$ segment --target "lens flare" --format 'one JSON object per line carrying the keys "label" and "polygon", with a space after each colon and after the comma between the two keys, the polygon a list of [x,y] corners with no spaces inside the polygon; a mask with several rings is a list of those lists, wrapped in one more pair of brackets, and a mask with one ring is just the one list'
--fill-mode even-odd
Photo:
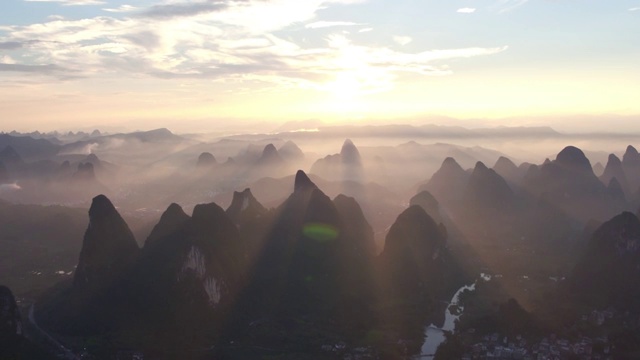
{"label": "lens flare", "polygon": [[328,242],[336,239],[339,233],[338,229],[331,225],[322,223],[309,223],[304,225],[303,229],[303,233],[305,236],[320,242]]}

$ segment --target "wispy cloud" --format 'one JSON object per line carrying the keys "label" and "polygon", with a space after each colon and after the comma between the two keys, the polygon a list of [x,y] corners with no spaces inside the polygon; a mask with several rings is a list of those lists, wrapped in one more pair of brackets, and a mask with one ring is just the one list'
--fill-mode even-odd
{"label": "wispy cloud", "polygon": [[201,1],[197,2],[186,2],[158,5],[152,6],[142,13],[141,16],[145,17],[163,19],[190,17],[222,10],[227,8],[229,6],[227,3],[215,1]]}
{"label": "wispy cloud", "polygon": [[23,1],[32,2],[53,2],[60,3],[65,6],[74,6],[95,5],[100,5],[105,4],[105,2],[100,0],[25,0]]}
{"label": "wispy cloud", "polygon": [[411,37],[407,36],[394,36],[393,39],[396,43],[402,46],[406,45],[412,42],[413,40]]}
{"label": "wispy cloud", "polygon": [[123,5],[122,5],[116,8],[103,8],[102,10],[109,12],[116,13],[123,13],[137,11],[138,9],[139,8],[129,5],[125,5],[127,4]]}
{"label": "wispy cloud", "polygon": [[476,10],[476,8],[464,7],[465,8],[460,8],[456,11],[459,13],[474,13]]}
{"label": "wispy cloud", "polygon": [[530,0],[498,0],[497,8],[499,13],[505,13],[513,10],[527,3]]}
{"label": "wispy cloud", "polygon": [[358,23],[353,22],[341,21],[317,21],[305,25],[305,28],[315,29],[322,28],[334,27],[343,26],[352,26],[363,25]]}
{"label": "wispy cloud", "polygon": [[640,7],[632,7],[634,8],[630,8],[629,11],[640,11]]}
{"label": "wispy cloud", "polygon": [[10,58],[2,60],[4,61],[0,63],[0,73],[4,72],[23,73],[52,76],[61,80],[66,80],[80,77],[72,71],[54,64],[38,65],[31,65],[17,64]]}
{"label": "wispy cloud", "polygon": [[369,32],[374,30],[373,28],[369,27],[365,28],[363,28],[357,31],[360,33]]}
{"label": "wispy cloud", "polygon": [[22,47],[22,43],[20,42],[15,41],[11,41],[9,42],[0,42],[0,50],[12,50],[19,49]]}
{"label": "wispy cloud", "polygon": [[[2,63],[1,72],[29,73],[64,79],[76,76],[93,77],[159,78],[210,79],[223,82],[256,82],[281,86],[323,90],[327,85],[340,79],[361,84],[362,88],[378,91],[391,88],[398,73],[413,73],[427,76],[449,74],[452,70],[441,62],[451,59],[495,54],[504,51],[505,47],[448,49],[405,52],[392,50],[393,44],[408,45],[413,39],[408,36],[395,36],[389,44],[368,45],[355,43],[344,34],[331,34],[326,39],[326,44],[303,45],[282,34],[301,30],[293,25],[306,23],[305,28],[311,29],[363,25],[354,22],[342,21],[315,21],[318,11],[333,3],[353,3],[353,0],[275,0],[267,1],[232,0],[224,2],[219,1],[175,2],[137,9],[139,15],[125,18],[102,16],[77,20],[58,20],[29,25],[0,26],[0,49],[9,50],[20,49],[20,56],[14,57],[15,64]],[[131,5],[112,9],[121,12],[134,10]],[[362,28],[360,32],[372,31],[372,28]]]}

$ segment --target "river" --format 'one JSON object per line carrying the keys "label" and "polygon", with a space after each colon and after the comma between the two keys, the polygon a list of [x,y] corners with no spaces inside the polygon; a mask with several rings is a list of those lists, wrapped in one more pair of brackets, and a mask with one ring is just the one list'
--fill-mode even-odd
{"label": "river", "polygon": [[451,310],[452,305],[459,306],[459,296],[466,290],[475,291],[475,283],[463,286],[453,295],[447,307],[445,314],[445,321],[442,327],[438,327],[433,324],[428,325],[425,329],[425,341],[422,346],[420,355],[418,355],[413,359],[433,359],[438,346],[445,340],[445,331],[455,331],[455,322],[463,313],[463,307],[458,307],[456,314],[452,313]]}

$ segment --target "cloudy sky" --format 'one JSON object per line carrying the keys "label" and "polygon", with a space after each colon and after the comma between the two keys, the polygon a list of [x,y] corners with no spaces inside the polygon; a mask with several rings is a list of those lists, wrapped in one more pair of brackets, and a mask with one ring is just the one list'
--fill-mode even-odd
{"label": "cloudy sky", "polygon": [[554,124],[552,119],[561,119],[588,127],[602,127],[607,117],[634,119],[640,112],[640,0],[193,0],[1,0],[0,25],[0,130],[42,130],[118,126],[141,129],[165,126],[180,131],[212,131],[216,129],[278,123],[294,120],[318,119],[328,123],[412,121],[434,118],[453,125],[496,124],[519,125]]}

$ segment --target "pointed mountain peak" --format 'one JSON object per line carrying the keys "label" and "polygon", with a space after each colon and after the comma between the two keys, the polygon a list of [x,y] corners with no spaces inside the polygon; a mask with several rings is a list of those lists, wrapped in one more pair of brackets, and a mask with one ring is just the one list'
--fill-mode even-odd
{"label": "pointed mountain peak", "polygon": [[161,217],[161,222],[164,218],[169,219],[179,217],[188,217],[188,216],[184,211],[180,205],[175,203],[172,203],[165,211]]}
{"label": "pointed mountain peak", "polygon": [[173,202],[165,211],[162,215],[159,221],[152,230],[145,243],[145,247],[163,237],[170,235],[178,230],[187,222],[190,217],[185,213],[181,206]]}
{"label": "pointed mountain peak", "polygon": [[636,157],[639,155],[640,155],[634,146],[630,145],[628,145],[625,152],[625,156],[632,156]]}
{"label": "pointed mountain peak", "polygon": [[214,203],[209,203],[207,204],[199,204],[195,206],[192,215],[193,221],[202,222],[209,222],[213,219],[217,218],[221,216],[227,217],[224,211],[221,207]]}
{"label": "pointed mountain peak", "polygon": [[282,145],[278,151],[282,157],[290,160],[294,160],[304,158],[304,154],[300,148],[293,142],[293,141],[289,140],[283,145]]}
{"label": "pointed mountain peak", "polygon": [[207,152],[203,152],[199,155],[196,166],[200,168],[203,167],[208,167],[216,164],[217,163],[215,158],[211,153]]}
{"label": "pointed mountain peak", "polygon": [[105,195],[99,195],[93,198],[89,213],[89,225],[85,233],[79,260],[74,277],[74,287],[79,289],[86,288],[96,289],[108,286],[133,264],[139,252],[139,248],[131,231],[110,200]]}
{"label": "pointed mountain peak", "polygon": [[483,162],[479,161],[478,161],[475,166],[473,173],[480,172],[485,172],[489,170]]}
{"label": "pointed mountain peak", "polygon": [[358,150],[354,144],[350,139],[346,139],[342,146],[340,154],[341,156],[342,162],[348,163],[357,164],[361,163],[361,159],[360,154]]}
{"label": "pointed mountain peak", "polygon": [[511,160],[503,156],[500,156],[498,160],[496,162],[493,167],[494,170],[498,171],[498,169],[503,170],[507,170],[511,171],[515,169],[516,171],[518,168],[515,163]]}
{"label": "pointed mountain peak", "polygon": [[269,145],[266,145],[263,151],[262,156],[271,156],[277,154],[278,154],[278,152],[275,146],[271,143],[267,144]]}
{"label": "pointed mountain peak", "polygon": [[637,166],[640,162],[640,155],[636,149],[636,148],[631,145],[629,145],[626,149],[625,153],[624,153],[622,161],[625,166]]}
{"label": "pointed mountain peak", "polygon": [[310,179],[303,170],[298,170],[295,177],[294,190],[294,192],[313,190],[311,189],[317,189],[317,187]]}
{"label": "pointed mountain peak", "polygon": [[96,178],[94,169],[94,165],[90,162],[85,162],[87,163],[79,163],[76,173],[74,173],[73,178],[77,180],[95,180]]}
{"label": "pointed mountain peak", "polygon": [[104,195],[100,194],[92,199],[92,203],[89,212],[90,219],[108,217],[113,216],[118,214],[117,210],[110,200]]}
{"label": "pointed mountain peak", "polygon": [[283,162],[283,160],[278,151],[274,145],[270,143],[264,147],[262,154],[259,160],[257,161],[261,164],[275,164]]}
{"label": "pointed mountain peak", "polygon": [[442,164],[440,169],[442,169],[446,168],[459,170],[464,171],[462,168],[453,157],[449,157],[445,158]]}
{"label": "pointed mountain peak", "polygon": [[258,215],[267,211],[264,207],[253,195],[250,189],[246,188],[241,192],[234,191],[233,198],[231,205],[227,208],[226,213],[234,222],[239,222],[240,214],[246,211],[251,211],[254,215]]}
{"label": "pointed mountain peak", "polygon": [[387,234],[383,251],[387,256],[405,249],[415,249],[417,253],[421,254],[427,258],[431,258],[434,252],[436,247],[444,243],[445,238],[440,228],[421,206],[416,205],[412,205],[399,215]]}
{"label": "pointed mountain peak", "polygon": [[430,209],[438,209],[439,205],[438,201],[433,196],[429,191],[424,190],[420,192],[414,196],[410,199],[410,205],[417,205],[422,207],[425,211],[429,212]]}
{"label": "pointed mountain peak", "polygon": [[621,160],[614,154],[610,154],[608,157],[607,167],[612,166],[621,166]]}
{"label": "pointed mountain peak", "polygon": [[627,177],[623,168],[623,164],[617,156],[610,153],[607,164],[600,179],[605,184],[609,184],[613,179],[617,185],[626,192],[628,191],[629,185]]}
{"label": "pointed mountain peak", "polygon": [[556,158],[556,162],[561,165],[581,170],[592,171],[592,168],[590,162],[582,150],[576,147],[572,146],[567,146],[559,153]]}

